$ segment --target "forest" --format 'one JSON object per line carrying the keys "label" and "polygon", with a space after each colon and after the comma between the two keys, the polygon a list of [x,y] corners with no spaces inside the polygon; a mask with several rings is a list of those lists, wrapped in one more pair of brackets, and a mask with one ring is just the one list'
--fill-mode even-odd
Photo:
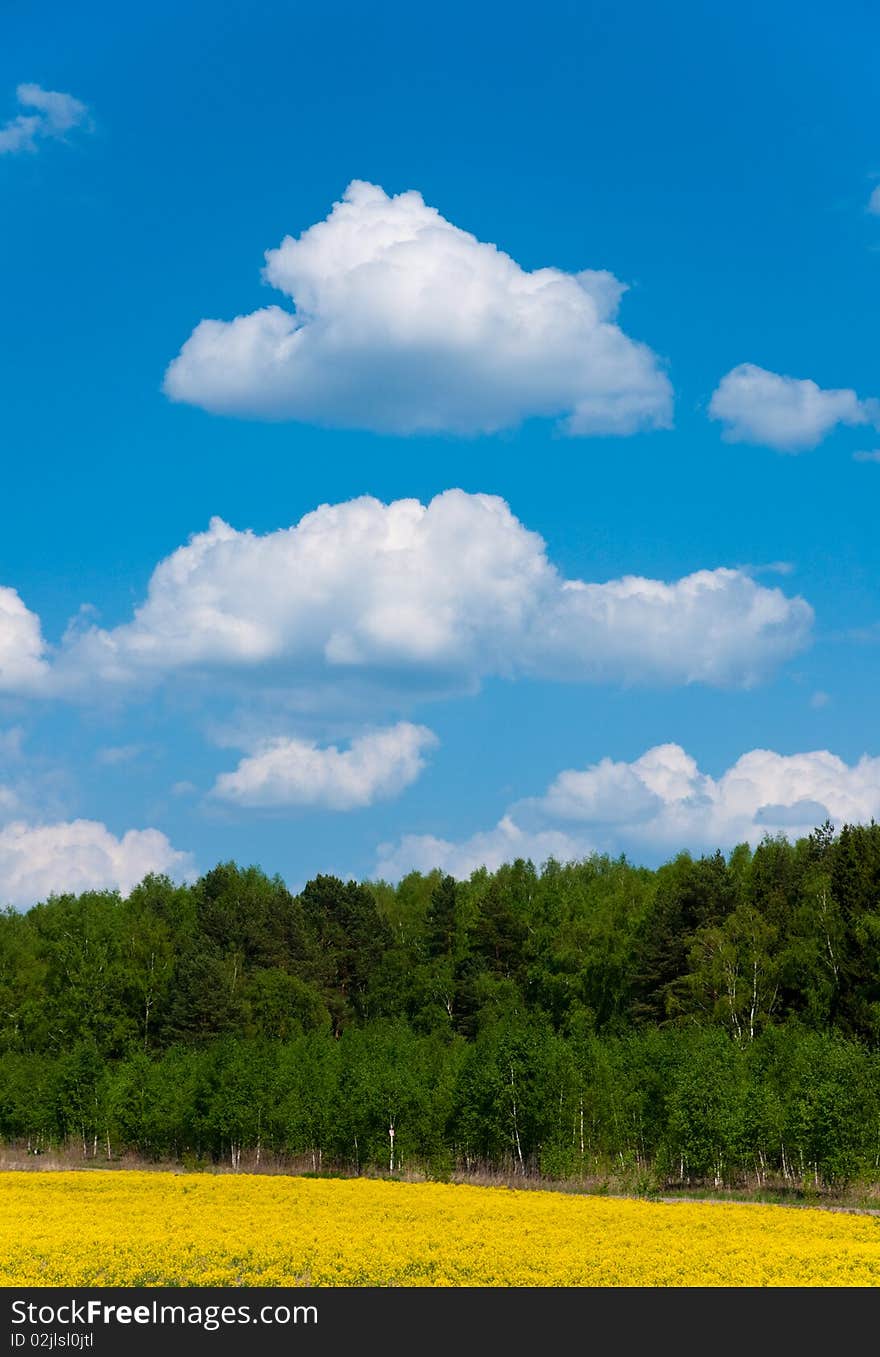
{"label": "forest", "polygon": [[683,852],[655,870],[599,854],[575,863],[517,861],[459,882],[439,872],[407,875],[396,885],[317,876],[296,895],[257,868],[223,863],[188,886],[150,875],[125,898],[114,892],[56,895],[24,912],[0,913],[0,1142],[35,1152],[73,1146],[88,1160],[125,1155],[203,1166],[295,1160],[316,1172],[493,1171],[563,1178],[626,1171],[648,1183],[759,1183],[776,1179],[818,1189],[880,1179],[880,825],[826,825],[794,843],[780,837],[697,858]]}

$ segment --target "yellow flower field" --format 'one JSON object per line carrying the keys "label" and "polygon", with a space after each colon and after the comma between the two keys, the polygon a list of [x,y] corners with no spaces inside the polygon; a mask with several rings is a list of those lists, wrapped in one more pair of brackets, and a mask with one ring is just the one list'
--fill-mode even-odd
{"label": "yellow flower field", "polygon": [[747,1204],[663,1203],[469,1186],[241,1175],[201,1175],[116,1171],[0,1173],[0,1284],[7,1286],[169,1285],[464,1286],[859,1286],[880,1284],[880,1220],[871,1216]]}

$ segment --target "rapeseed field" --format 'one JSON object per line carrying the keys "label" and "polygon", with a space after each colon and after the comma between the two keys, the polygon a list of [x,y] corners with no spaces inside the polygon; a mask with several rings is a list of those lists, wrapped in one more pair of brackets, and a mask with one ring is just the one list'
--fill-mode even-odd
{"label": "rapeseed field", "polygon": [[246,1175],[208,1175],[126,1171],[0,1173],[0,1285],[9,1286],[574,1286],[860,1286],[880,1284],[880,1220],[870,1216],[752,1204],[665,1203],[468,1185]]}

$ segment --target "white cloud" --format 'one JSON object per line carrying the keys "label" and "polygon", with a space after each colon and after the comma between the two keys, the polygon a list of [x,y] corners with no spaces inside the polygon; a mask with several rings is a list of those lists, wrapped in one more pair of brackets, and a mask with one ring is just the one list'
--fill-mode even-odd
{"label": "white cloud", "polygon": [[836,824],[864,822],[880,816],[880,758],[863,757],[852,766],[825,750],[784,756],[761,748],[742,755],[718,780],[703,772],[679,745],[671,744],[654,747],[629,764],[605,759],[584,769],[561,771],[542,797],[514,804],[495,828],[456,843],[420,835],[405,835],[397,845],[380,845],[376,875],[395,880],[411,868],[426,871],[438,867],[462,877],[483,863],[492,868],[519,855],[541,862],[551,855],[565,861],[580,858],[595,850],[657,858],[686,847],[695,852],[729,848],[746,841],[755,845],[766,834],[806,835],[827,817]]}
{"label": "white cloud", "polygon": [[179,877],[193,875],[191,855],[174,849],[165,834],[154,828],[130,831],[116,838],[103,823],[84,819],[66,820],[71,789],[64,770],[48,766],[44,759],[25,756],[23,730],[15,727],[0,731],[0,910],[8,905],[26,908],[51,894],[115,888],[126,894],[149,872],[166,873]]}
{"label": "white cloud", "polygon": [[868,819],[880,805],[880,759],[864,758],[852,768],[826,750],[787,756],[760,749],[744,754],[717,780],[700,771],[695,761],[677,744],[655,747],[630,764],[605,761],[584,770],[568,770],[560,774],[533,809],[556,820],[601,824],[603,818],[625,828],[628,836],[644,843],[667,847],[684,844],[702,847],[726,846],[761,836],[764,832],[795,827],[807,833],[814,825],[817,807],[836,820]]}
{"label": "white cloud", "polygon": [[354,180],[325,219],[266,253],[265,280],[292,300],[293,311],[272,305],[230,321],[202,320],[167,371],[164,388],[169,397],[219,413],[274,419],[289,419],[400,434],[423,432],[485,433],[515,426],[529,416],[555,418],[569,434],[625,434],[672,426],[672,388],[654,352],[629,338],[615,322],[624,285],[604,270],[569,274],[552,267],[526,272],[507,254],[447,221],[414,190],[390,197],[378,186]]}
{"label": "white cloud", "polygon": [[880,450],[861,450],[853,452],[853,460],[865,463],[880,463]]}
{"label": "white cloud", "polygon": [[17,100],[22,107],[36,112],[17,115],[0,128],[0,155],[36,151],[40,140],[49,139],[63,139],[66,133],[78,126],[89,126],[89,116],[87,106],[67,93],[45,90],[36,84],[27,83],[18,85],[16,92]]}
{"label": "white cloud", "polygon": [[[617,799],[618,809],[634,838],[668,847],[681,843],[724,847],[782,829],[810,832],[820,810],[838,823],[865,820],[880,811],[880,758],[864,757],[852,766],[825,750],[785,756],[762,748],[745,753],[717,780],[704,773],[679,745],[655,747],[633,763],[612,765],[633,775],[640,794],[656,799],[648,812],[632,793]],[[556,779],[539,805],[544,812],[565,819],[591,819],[590,795],[603,775],[603,764],[582,772],[565,772]]]}
{"label": "white cloud", "polygon": [[777,374],[745,362],[731,370],[721,381],[710,400],[709,413],[711,418],[721,420],[725,425],[723,436],[727,441],[761,444],[786,452],[798,452],[815,446],[838,424],[854,425],[877,424],[880,406],[876,400],[860,400],[853,389],[824,390],[812,381]]}
{"label": "white cloud", "polygon": [[39,618],[28,610],[14,589],[0,586],[0,692],[38,689],[47,677],[46,646],[41,633]]}
{"label": "white cloud", "polygon": [[297,678],[314,689],[347,676],[369,676],[380,685],[394,675],[409,683],[431,680],[442,690],[472,688],[483,676],[530,676],[592,682],[752,685],[807,643],[813,615],[808,603],[732,569],[702,570],[671,583],[631,576],[602,583],[567,580],[550,564],[542,538],[524,527],[501,498],[451,489],[424,505],[413,499],[386,504],[367,496],[338,505],[323,505],[292,527],[262,536],[235,530],[219,519],[156,566],[145,599],[130,622],[109,631],[81,622],[68,635],[54,664],[54,691],[95,690],[99,684],[125,685],[160,677],[173,670],[258,672],[288,687]]}
{"label": "white cloud", "polygon": [[118,889],[125,895],[149,872],[186,876],[193,874],[190,856],[174,849],[165,835],[156,829],[130,830],[118,839],[100,821],[76,820],[69,822],[39,825],[16,821],[0,828],[0,903],[26,908],[54,893],[75,893],[87,890]]}
{"label": "white cloud", "polygon": [[460,879],[465,879],[482,865],[493,871],[503,864],[521,858],[530,859],[539,864],[552,857],[560,861],[576,860],[588,854],[591,847],[582,838],[557,830],[529,832],[518,825],[508,816],[504,816],[492,830],[477,833],[462,842],[457,843],[427,835],[406,835],[396,844],[380,845],[375,878],[394,882],[411,871],[429,872],[438,868]]}
{"label": "white cloud", "polygon": [[376,801],[393,797],[416,780],[425,765],[424,753],[437,744],[436,736],[425,727],[402,722],[388,728],[365,733],[352,740],[349,749],[341,751],[335,746],[324,747],[299,739],[275,739],[241,762],[235,771],[219,775],[213,790],[214,796],[246,807],[309,806],[341,811],[368,806]]}
{"label": "white cloud", "polygon": [[871,214],[880,215],[880,184],[872,190],[868,204],[868,210]]}

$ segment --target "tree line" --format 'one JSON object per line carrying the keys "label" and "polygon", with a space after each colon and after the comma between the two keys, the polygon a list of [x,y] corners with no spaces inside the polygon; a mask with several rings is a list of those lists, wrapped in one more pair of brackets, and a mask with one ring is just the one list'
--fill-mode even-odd
{"label": "tree line", "polygon": [[782,837],[701,857],[680,854],[654,871],[600,854],[572,864],[517,862],[458,881],[439,872],[408,875],[397,885],[318,876],[296,894],[258,869],[225,862],[189,886],[151,875],[123,899],[115,891],[57,895],[23,913],[0,913],[0,1139],[38,1149],[75,1140],[89,1156],[131,1150],[146,1156],[238,1160],[242,1154],[299,1156],[319,1168],[493,1167],[569,1176],[612,1164],[679,1180],[781,1177],[817,1185],[879,1175],[880,1147],[880,825],[828,826],[792,844]]}

